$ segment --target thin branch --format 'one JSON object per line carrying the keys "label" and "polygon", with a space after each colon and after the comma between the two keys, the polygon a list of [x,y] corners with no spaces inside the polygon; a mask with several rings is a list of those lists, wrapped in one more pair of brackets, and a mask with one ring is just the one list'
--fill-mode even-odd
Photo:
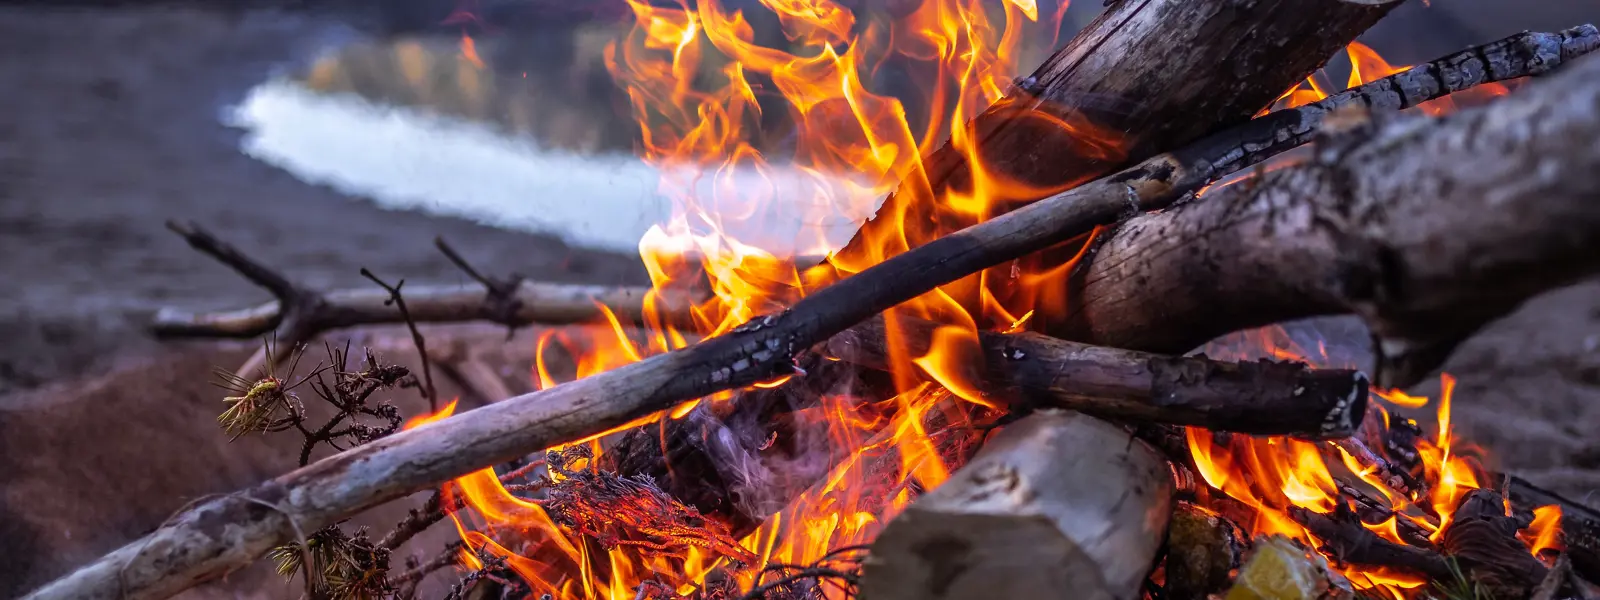
{"label": "thin branch", "polygon": [[364,276],[386,290],[390,297],[390,303],[394,304],[398,309],[402,318],[410,331],[422,365],[424,376],[423,396],[429,401],[430,412],[438,411],[436,389],[433,381],[429,356],[427,352],[425,338],[420,332],[406,305],[401,289],[406,281],[402,279],[392,286],[380,279],[369,270],[364,267],[359,272]]}
{"label": "thin branch", "polygon": [[[368,289],[340,290],[324,293],[296,286],[285,277],[197,225],[172,223],[168,226],[188,240],[193,247],[227,265],[273,293],[276,301],[240,310],[204,313],[190,313],[169,308],[159,311],[150,327],[160,337],[189,338],[250,338],[272,334],[280,343],[297,346],[326,331],[359,325],[399,323],[405,320],[388,292]],[[480,283],[470,285],[416,286],[407,290],[407,306],[414,322],[458,322],[486,320],[513,328],[535,324],[565,325],[600,321],[607,310],[624,321],[643,326],[647,323],[644,307],[645,297],[653,295],[653,306],[661,318],[671,323],[689,323],[692,308],[701,297],[682,291],[653,291],[643,287],[582,285],[530,282],[517,275],[502,279],[487,277],[470,267],[452,247],[445,255]],[[440,240],[441,249],[451,248]]]}
{"label": "thin branch", "polygon": [[487,277],[471,266],[467,260],[441,237],[435,237],[435,246],[458,268],[471,278],[483,285],[487,292],[483,302],[484,313],[489,320],[507,326],[507,340],[513,335],[518,326],[524,324],[516,318],[521,308],[521,301],[517,296],[517,292],[525,278],[516,272],[504,278]]}
{"label": "thin branch", "polygon": [[288,278],[247,255],[203,229],[195,222],[180,222],[173,219],[166,222],[167,228],[181,236],[195,249],[225,264],[252,282],[266,289],[286,305],[291,305],[303,292],[300,288],[288,280]]}

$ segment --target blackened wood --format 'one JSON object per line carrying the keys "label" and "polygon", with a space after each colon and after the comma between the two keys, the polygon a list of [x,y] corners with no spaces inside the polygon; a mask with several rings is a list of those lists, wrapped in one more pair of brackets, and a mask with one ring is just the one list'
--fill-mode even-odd
{"label": "blackened wood", "polygon": [[1444,554],[1456,561],[1468,581],[1482,588],[1486,596],[1492,598],[1524,598],[1547,577],[1548,568],[1529,552],[1528,546],[1515,536],[1520,526],[1516,519],[1507,515],[1505,502],[1498,492],[1488,489],[1474,489],[1463,496],[1440,536],[1439,547]]}
{"label": "blackened wood", "polygon": [[1518,510],[1531,510],[1536,507],[1553,505],[1561,508],[1560,530],[1564,551],[1571,559],[1574,571],[1589,582],[1600,582],[1600,510],[1535,485],[1520,477],[1506,475],[1506,495]]}
{"label": "blackened wood", "polygon": [[[1313,439],[1348,437],[1366,414],[1367,380],[1359,371],[1311,369],[1303,363],[1267,361],[1234,363],[1198,357],[1177,357],[1079,344],[1032,333],[979,332],[976,353],[960,361],[967,371],[961,374],[996,404],[1023,411],[1041,407],[1070,409],[1107,419],[1195,426],[1256,435],[1288,435]],[[827,343],[828,354],[846,361],[882,369],[888,367],[888,343],[882,318],[874,318],[834,337]],[[909,356],[926,355],[936,323],[900,316],[898,322]]]}
{"label": "blackened wood", "polygon": [[1352,513],[1336,511],[1329,514],[1317,513],[1298,506],[1291,506],[1288,510],[1289,516],[1325,543],[1322,550],[1335,560],[1358,566],[1393,568],[1424,576],[1435,581],[1449,581],[1452,575],[1451,567],[1444,556],[1434,551],[1389,541],[1363,526],[1358,518]]}

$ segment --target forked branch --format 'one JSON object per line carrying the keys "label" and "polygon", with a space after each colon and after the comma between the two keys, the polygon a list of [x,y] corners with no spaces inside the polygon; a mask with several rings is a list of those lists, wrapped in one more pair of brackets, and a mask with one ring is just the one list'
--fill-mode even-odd
{"label": "forked branch", "polygon": [[[157,313],[151,328],[162,337],[203,337],[252,338],[272,334],[283,347],[294,347],[326,331],[359,325],[401,323],[404,319],[388,292],[367,287],[323,293],[303,288],[197,225],[172,222],[168,225],[198,250],[222,262],[271,292],[278,300],[242,310],[208,313],[189,313],[168,308]],[[415,323],[489,321],[513,328],[534,324],[559,325],[596,322],[603,318],[602,306],[626,322],[644,325],[643,302],[650,289],[639,287],[618,287],[530,282],[516,275],[506,278],[487,277],[474,269],[449,245],[438,239],[440,251],[480,284],[409,287],[404,297]],[[656,297],[657,310],[667,319],[686,318],[695,299],[686,294],[663,292]]]}

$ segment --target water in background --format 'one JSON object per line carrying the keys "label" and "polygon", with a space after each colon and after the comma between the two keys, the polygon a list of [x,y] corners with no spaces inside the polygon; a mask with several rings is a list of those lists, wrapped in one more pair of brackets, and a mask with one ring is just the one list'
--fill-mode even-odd
{"label": "water in background", "polygon": [[[470,64],[455,44],[403,41],[390,45],[358,44],[330,52],[299,77],[277,77],[258,85],[224,115],[229,125],[246,130],[241,151],[307,180],[389,208],[465,218],[494,226],[560,235],[572,244],[633,253],[648,229],[673,215],[671,201],[657,193],[660,172],[625,151],[633,126],[603,99],[573,94],[537,93],[540,87],[576,83],[594,74],[544,73],[530,79],[504,77],[503,71]],[[877,204],[870,199],[855,199],[853,215],[824,210],[816,199],[817,177],[780,168],[763,176],[737,172],[720,185],[734,185],[744,192],[765,190],[773,199],[756,219],[728,225],[731,233],[740,240],[760,240],[762,248],[777,254],[817,254],[819,234],[828,248],[843,245]],[[709,177],[696,189],[704,202],[715,201]],[[821,187],[838,197],[848,193],[845,187],[826,182]]]}

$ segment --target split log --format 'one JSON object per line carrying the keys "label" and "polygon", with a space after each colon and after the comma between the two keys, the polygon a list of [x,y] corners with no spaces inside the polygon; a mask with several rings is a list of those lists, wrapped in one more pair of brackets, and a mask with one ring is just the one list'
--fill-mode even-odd
{"label": "split log", "polygon": [[966,465],[941,486],[918,499],[880,532],[865,561],[860,594],[863,600],[997,598],[1127,599],[1136,597],[1163,538],[1171,508],[1171,475],[1163,458],[1119,428],[1093,418],[1064,411],[1044,411],[1025,418],[1003,429]]}
{"label": "split log", "polygon": [[[1125,164],[1192,141],[1215,129],[1242,123],[1306,77],[1401,2],[1390,0],[1146,0],[1115,3],[992,107],[964,125],[990,173],[1042,189],[1058,189],[1099,177]],[[926,178],[906,181],[831,261],[849,272],[876,261],[870,242],[905,223],[928,223],[951,218],[935,200],[945,188],[965,189],[971,186],[969,166],[962,150],[947,143],[924,160]],[[941,231],[907,228],[909,247],[921,246]],[[957,216],[942,231],[959,229]]]}
{"label": "split log", "polygon": [[[1069,340],[1162,352],[1183,352],[1220,334],[1300,317],[1353,312],[1363,317],[1377,338],[1380,361],[1375,376],[1382,387],[1402,387],[1416,382],[1443,361],[1457,342],[1532,295],[1594,272],[1600,265],[1600,205],[1587,201],[1596,193],[1598,114],[1594,61],[1582,58],[1547,82],[1501,100],[1494,108],[1455,115],[1430,128],[1424,120],[1346,125],[1352,130],[1323,145],[1307,165],[1268,173],[1258,179],[1224,187],[1161,212],[1133,218],[1100,238],[1070,278],[1068,314],[1044,322],[1043,331]],[[1566,32],[1553,57],[1590,50],[1600,36],[1591,26]]]}
{"label": "split log", "polygon": [[1353,600],[1355,596],[1352,584],[1334,569],[1321,554],[1309,552],[1295,542],[1280,535],[1272,535],[1257,540],[1250,557],[1227,592],[1225,600]]}
{"label": "split log", "polygon": [[[1257,435],[1291,435],[1314,440],[1349,437],[1365,416],[1368,382],[1358,371],[1312,369],[1302,363],[1268,361],[1237,363],[1217,361],[1201,357],[1175,357],[1079,344],[1032,333],[979,332],[980,354],[960,361],[970,372],[962,375],[994,403],[1018,412],[1040,407],[1068,409],[1103,418],[1136,422],[1185,425]],[[888,343],[883,319],[875,318],[833,337],[827,344],[827,354],[845,361],[881,369],[888,368]],[[896,317],[909,356],[927,355],[938,324],[908,317]]]}
{"label": "split log", "polygon": [[[759,318],[724,335],[587,378],[478,409],[367,444],[245,490],[195,504],[152,533],[32,593],[32,598],[154,598],[169,595],[247,563],[267,550],[383,502],[435,486],[476,469],[620,427],[687,400],[792,374],[796,353],[897,304],[978,271],[1066,241],[1146,207],[1162,206],[1218,174],[1206,163],[1184,163],[1180,155],[1164,155],[1142,166],[1040,201],[901,254],[807,296],[783,313]],[[1532,86],[1509,101],[1429,126],[1413,122],[1393,124],[1365,134],[1368,144],[1347,144],[1337,156],[1347,161],[1363,153],[1453,150],[1436,158],[1455,158],[1455,162],[1409,160],[1406,171],[1424,181],[1463,171],[1495,173],[1537,192],[1509,196],[1535,227],[1557,219],[1582,229],[1586,213],[1569,209],[1596,194],[1597,148],[1571,146],[1573,139],[1600,133],[1600,62],[1578,61],[1569,72]],[[1356,177],[1346,169],[1362,199],[1392,199],[1406,181],[1388,177]],[[1327,170],[1327,160],[1271,174],[1264,184],[1311,179]],[[1511,172],[1500,164],[1505,155],[1543,157],[1534,168]],[[1491,151],[1470,152],[1460,139],[1486,136],[1505,142]],[[1551,153],[1553,140],[1567,141],[1567,154]],[[1555,240],[1537,238],[1535,246],[1548,250]],[[1507,129],[1528,130],[1529,136],[1506,136]],[[1435,208],[1449,213],[1456,206],[1440,201]],[[1505,227],[1479,220],[1472,227]],[[1557,185],[1551,177],[1571,173]],[[1547,227],[1543,234],[1571,230]]]}

